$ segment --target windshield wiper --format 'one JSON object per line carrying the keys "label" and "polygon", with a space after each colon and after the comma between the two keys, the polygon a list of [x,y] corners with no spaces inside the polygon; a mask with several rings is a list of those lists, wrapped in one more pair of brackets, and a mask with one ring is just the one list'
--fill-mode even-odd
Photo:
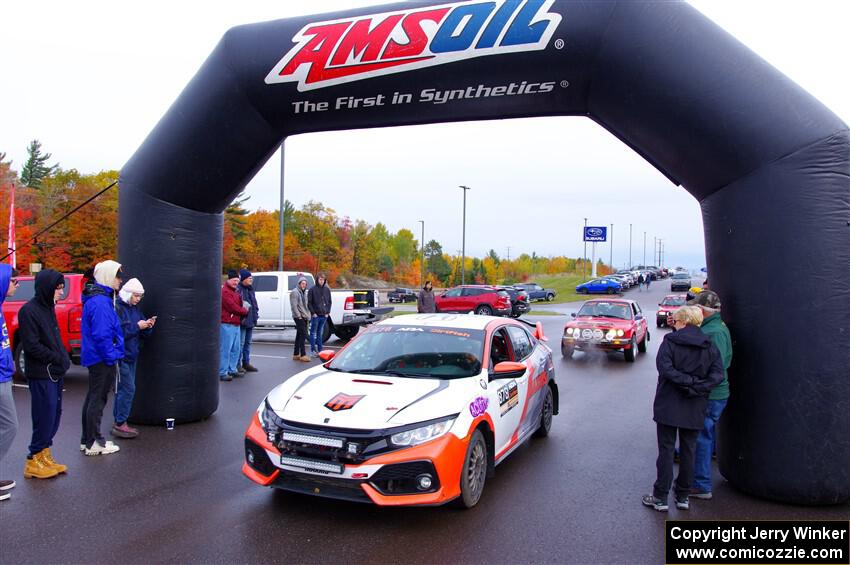
{"label": "windshield wiper", "polygon": [[393,369],[386,369],[382,370],[378,369],[358,369],[345,371],[354,374],[381,374],[404,377],[430,377],[430,374],[416,373],[409,373]]}

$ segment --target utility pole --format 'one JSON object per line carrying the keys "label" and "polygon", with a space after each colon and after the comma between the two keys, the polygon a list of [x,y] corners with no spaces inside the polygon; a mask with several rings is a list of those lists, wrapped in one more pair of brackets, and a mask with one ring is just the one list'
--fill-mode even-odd
{"label": "utility pole", "polygon": [[510,246],[507,246],[507,260],[509,263],[510,259]]}
{"label": "utility pole", "polygon": [[[583,279],[586,279],[587,249],[587,244],[585,236],[585,231],[583,231],[582,238],[584,242],[583,270],[582,268]],[[587,218],[584,218],[584,226],[586,230],[587,224]]]}
{"label": "utility pole", "polygon": [[424,283],[425,264],[424,247],[424,220],[417,221],[421,224],[421,248],[420,283],[419,287],[423,287]]}
{"label": "utility pole", "polygon": [[646,232],[644,231],[643,251],[643,267],[646,268]]}
{"label": "utility pole", "polygon": [[629,227],[629,261],[628,268],[630,271],[633,267],[632,258],[632,225],[630,222]]}
{"label": "utility pole", "polygon": [[613,258],[613,242],[614,224],[612,223],[610,227],[611,227],[610,240],[610,251],[609,264],[613,272],[615,271],[614,267]]}
{"label": "utility pole", "polygon": [[466,208],[466,193],[470,188],[462,185],[458,186],[463,189],[463,232],[462,241],[462,258],[461,271],[462,275],[461,284],[465,284],[465,230]]}
{"label": "utility pole", "polygon": [[658,266],[656,261],[658,252],[658,240],[654,236],[653,241],[654,239],[653,246],[653,262],[655,266]]}

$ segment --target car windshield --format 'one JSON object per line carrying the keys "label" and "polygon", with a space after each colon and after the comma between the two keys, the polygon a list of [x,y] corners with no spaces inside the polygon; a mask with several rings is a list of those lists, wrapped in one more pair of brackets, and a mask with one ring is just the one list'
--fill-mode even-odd
{"label": "car windshield", "polygon": [[680,273],[673,275],[673,278],[676,279],[690,279],[690,276],[687,274],[683,273]]}
{"label": "car windshield", "polygon": [[681,306],[685,304],[685,297],[667,297],[662,301],[661,306]]}
{"label": "car windshield", "polygon": [[622,319],[626,320],[630,319],[630,309],[628,305],[619,303],[601,302],[586,303],[582,306],[577,315],[580,316],[605,317]]}
{"label": "car windshield", "polygon": [[441,327],[425,327],[414,325],[377,325],[362,333],[330,362],[328,369],[345,372],[367,374],[387,374],[406,377],[449,379],[462,378],[480,374],[482,367],[481,359],[483,354],[484,334],[482,330],[461,329]]}

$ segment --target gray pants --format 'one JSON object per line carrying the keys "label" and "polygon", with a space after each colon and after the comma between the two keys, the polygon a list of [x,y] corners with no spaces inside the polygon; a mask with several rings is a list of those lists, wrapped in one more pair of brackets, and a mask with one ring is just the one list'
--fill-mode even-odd
{"label": "gray pants", "polygon": [[11,446],[16,434],[18,426],[16,410],[12,392],[12,381],[0,383],[0,461],[5,456]]}

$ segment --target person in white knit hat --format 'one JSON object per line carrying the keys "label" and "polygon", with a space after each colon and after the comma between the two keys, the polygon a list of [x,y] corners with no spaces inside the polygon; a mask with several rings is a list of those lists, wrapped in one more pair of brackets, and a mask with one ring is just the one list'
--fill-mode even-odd
{"label": "person in white knit hat", "polygon": [[146,318],[138,306],[144,295],[144,288],[138,278],[132,278],[121,288],[117,305],[117,312],[122,328],[124,340],[124,357],[119,363],[119,379],[116,389],[113,411],[114,423],[111,432],[113,436],[124,438],[133,438],[138,436],[138,430],[127,425],[135,392],[135,381],[137,361],[142,339],[148,337],[151,333],[156,321],[156,317]]}
{"label": "person in white knit hat", "polygon": [[82,340],[81,355],[81,363],[89,369],[89,388],[82,410],[83,431],[80,448],[87,455],[111,454],[119,451],[119,447],[112,442],[104,439],[100,431],[103,410],[107,400],[111,384],[117,375],[117,366],[124,353],[123,333],[115,308],[115,294],[121,284],[121,264],[111,260],[107,260],[97,264],[94,269],[94,282],[86,286],[82,296],[83,308],[81,327]]}

